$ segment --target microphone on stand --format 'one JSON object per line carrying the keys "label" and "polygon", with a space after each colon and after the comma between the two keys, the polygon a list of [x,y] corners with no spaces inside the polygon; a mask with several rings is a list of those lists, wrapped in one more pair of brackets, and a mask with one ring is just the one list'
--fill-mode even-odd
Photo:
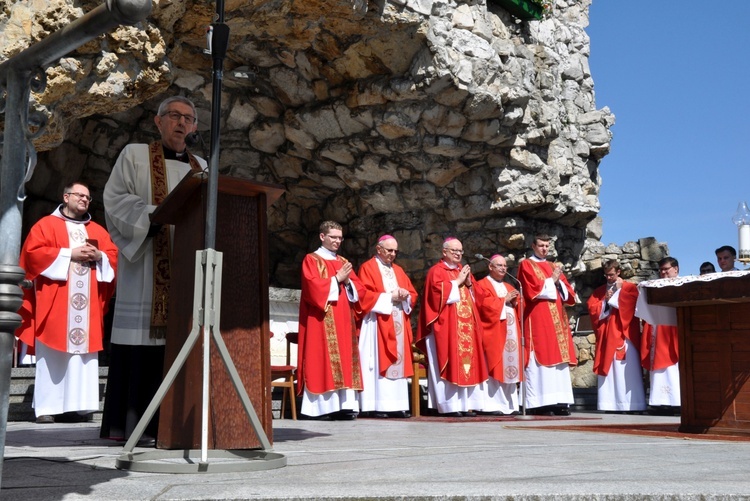
{"label": "microphone on stand", "polygon": [[520,288],[522,287],[520,281],[514,276],[508,272],[506,272],[506,276],[507,276],[513,279],[513,280],[519,287]]}
{"label": "microphone on stand", "polygon": [[479,260],[484,260],[488,262],[490,262],[490,260],[482,255],[483,254],[474,254],[474,257]]}
{"label": "microphone on stand", "polygon": [[188,147],[193,147],[197,145],[201,139],[200,134],[196,131],[191,133],[190,133],[185,136],[185,142]]}

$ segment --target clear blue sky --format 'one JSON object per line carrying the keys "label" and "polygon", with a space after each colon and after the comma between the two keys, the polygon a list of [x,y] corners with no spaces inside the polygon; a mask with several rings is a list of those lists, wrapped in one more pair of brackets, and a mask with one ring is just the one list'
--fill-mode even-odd
{"label": "clear blue sky", "polygon": [[750,132],[750,0],[711,1],[683,0],[679,2],[635,0],[593,0],[590,10],[590,64],[598,109],[608,106],[616,116],[610,152],[600,164],[601,187],[600,198],[604,244],[615,243],[619,245],[648,235],[668,244],[671,255],[679,260],[681,275],[697,274],[700,263],[715,260],[714,250],[721,245],[738,246],[737,227],[730,221],[740,201],[750,202],[749,136]]}

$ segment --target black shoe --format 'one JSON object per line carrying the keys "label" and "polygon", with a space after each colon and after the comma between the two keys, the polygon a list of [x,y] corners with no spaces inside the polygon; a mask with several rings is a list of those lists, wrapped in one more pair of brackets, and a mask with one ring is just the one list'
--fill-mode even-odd
{"label": "black shoe", "polygon": [[356,420],[357,416],[357,412],[350,410],[343,410],[330,414],[331,419],[334,420],[348,421],[349,420]]}
{"label": "black shoe", "polygon": [[475,417],[477,416],[476,412],[469,410],[471,411],[465,411],[461,413],[462,417]]}
{"label": "black shoe", "polygon": [[93,420],[93,413],[79,413],[74,411],[72,412],[66,412],[57,416],[55,419],[56,422],[63,423],[76,423],[89,422]]}
{"label": "black shoe", "polygon": [[531,408],[527,410],[527,414],[531,415],[540,416],[553,416],[554,412],[551,406],[543,406],[536,408]]}
{"label": "black shoe", "polygon": [[451,418],[456,417],[462,417],[462,413],[460,412],[450,412],[446,413],[440,413],[439,416],[442,417],[447,417]]}
{"label": "black shoe", "polygon": [[303,414],[300,414],[299,419],[302,420],[328,421],[332,420],[331,414],[327,414],[318,416],[311,416]]}
{"label": "black shoe", "polygon": [[394,418],[401,419],[410,418],[412,414],[408,411],[394,411],[396,412],[392,412],[388,413],[389,417]]}
{"label": "black shoe", "polygon": [[36,424],[51,424],[55,422],[55,418],[51,415],[41,415],[36,418]]}
{"label": "black shoe", "polygon": [[554,407],[552,410],[553,414],[559,416],[570,416],[571,414],[570,408],[566,405],[559,405]]}
{"label": "black shoe", "polygon": [[477,414],[484,416],[503,416],[504,414],[500,411],[479,411]]}
{"label": "black shoe", "polygon": [[389,414],[384,412],[374,412],[372,413],[371,413],[370,417],[375,418],[381,419],[385,419],[389,417]]}

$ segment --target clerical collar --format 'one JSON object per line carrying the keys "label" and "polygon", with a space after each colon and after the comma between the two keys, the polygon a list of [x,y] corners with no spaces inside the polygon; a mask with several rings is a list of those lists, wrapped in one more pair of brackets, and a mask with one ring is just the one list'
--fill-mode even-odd
{"label": "clerical collar", "polygon": [[162,143],[162,147],[164,152],[164,156],[166,160],[175,160],[186,163],[189,163],[189,157],[188,153],[186,149],[181,153],[171,149]]}
{"label": "clerical collar", "polygon": [[62,212],[63,204],[60,204],[56,210],[52,214],[52,215],[60,218],[66,221],[69,221],[75,223],[87,223],[91,220],[91,216],[88,212],[80,219],[72,218],[66,215]]}
{"label": "clerical collar", "polygon": [[546,258],[542,258],[537,256],[534,254],[533,254],[528,258],[531,259],[537,262],[545,262],[546,260]]}
{"label": "clerical collar", "polygon": [[443,263],[450,269],[456,269],[460,267],[457,265],[452,264],[447,262],[448,261],[443,260]]}
{"label": "clerical collar", "polygon": [[383,266],[389,268],[391,268],[391,265],[386,263],[381,259],[379,255],[377,255],[375,256],[379,263]]}
{"label": "clerical collar", "polygon": [[337,255],[335,252],[329,250],[324,247],[321,246],[315,253],[328,260],[336,259]]}
{"label": "clerical collar", "polygon": [[487,277],[492,283],[500,285],[505,283],[503,282],[505,281],[499,281],[495,279],[490,275],[487,275]]}

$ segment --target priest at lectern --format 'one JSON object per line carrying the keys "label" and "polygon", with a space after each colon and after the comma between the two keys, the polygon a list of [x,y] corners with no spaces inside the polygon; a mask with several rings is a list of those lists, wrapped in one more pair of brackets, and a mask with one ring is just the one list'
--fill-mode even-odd
{"label": "priest at lectern", "polygon": [[[162,382],[169,291],[172,236],[169,227],[151,223],[151,214],[189,171],[204,171],[207,163],[187,150],[186,136],[197,130],[197,112],[193,103],[185,97],[175,96],[163,100],[154,119],[162,138],[149,144],[131,144],[126,146],[118,157],[104,190],[105,219],[109,231],[119,250],[119,268],[112,333],[110,368],[100,437],[127,441]],[[157,435],[158,415],[155,415],[145,431],[138,446],[153,446]]]}

